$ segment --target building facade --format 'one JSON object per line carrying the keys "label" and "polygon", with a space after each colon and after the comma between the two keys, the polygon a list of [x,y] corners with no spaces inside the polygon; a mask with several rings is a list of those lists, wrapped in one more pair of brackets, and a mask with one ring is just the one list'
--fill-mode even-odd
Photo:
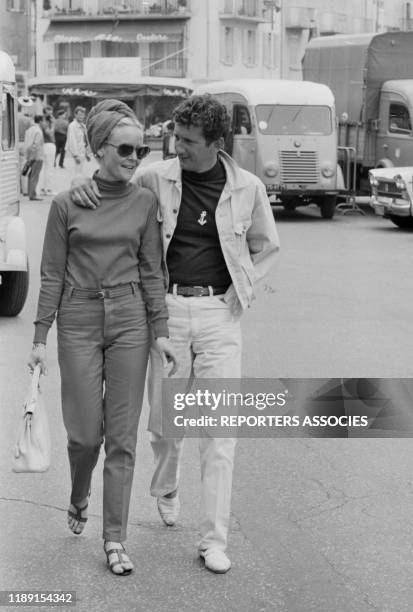
{"label": "building facade", "polygon": [[34,21],[33,4],[32,0],[3,0],[0,4],[0,48],[5,51],[10,55],[15,66],[19,94],[26,93],[28,76],[34,73],[35,46],[33,37],[34,31]]}
{"label": "building facade", "polygon": [[410,3],[402,0],[7,0],[7,4],[14,7],[33,6],[36,51],[33,55],[31,88],[34,93],[46,97],[54,104],[69,99],[72,106],[81,103],[89,108],[99,98],[111,96],[127,100],[145,125],[167,119],[174,105],[194,87],[209,81],[236,78],[301,78],[301,61],[306,44],[311,37],[337,33],[378,32],[394,29],[412,29]]}

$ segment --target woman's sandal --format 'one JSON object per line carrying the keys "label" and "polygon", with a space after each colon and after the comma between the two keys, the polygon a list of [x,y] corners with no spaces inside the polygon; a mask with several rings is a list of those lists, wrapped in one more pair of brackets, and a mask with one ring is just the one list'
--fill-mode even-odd
{"label": "woman's sandal", "polygon": [[74,520],[78,522],[77,528],[80,528],[80,531],[75,531],[69,526],[70,530],[76,535],[80,535],[83,531],[86,523],[89,517],[83,517],[81,513],[88,508],[88,502],[84,507],[80,507],[72,503],[71,504],[76,510],[76,512],[71,511],[73,510],[68,509],[67,514],[69,518]]}
{"label": "woman's sandal", "polygon": [[[103,546],[106,556],[107,560],[110,570],[114,575],[119,576],[123,576],[128,575],[132,572],[133,568],[128,569],[122,568],[123,570],[122,572],[118,572],[114,571],[114,567],[118,565],[122,567],[122,564],[126,562],[130,562],[130,560],[123,545],[120,544],[121,548],[110,548],[108,551],[106,548],[106,543],[105,541]],[[110,561],[110,556],[115,554],[118,560]]]}

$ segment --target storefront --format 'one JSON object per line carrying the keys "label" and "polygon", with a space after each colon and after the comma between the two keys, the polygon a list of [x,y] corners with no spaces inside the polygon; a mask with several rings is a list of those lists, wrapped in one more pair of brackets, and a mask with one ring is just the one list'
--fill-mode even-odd
{"label": "storefront", "polygon": [[[87,68],[84,75],[64,77],[60,76],[45,78],[33,78],[29,80],[29,93],[42,97],[44,103],[50,104],[56,112],[60,106],[68,106],[69,112],[72,116],[76,106],[80,105],[86,107],[87,111],[99,101],[108,98],[115,98],[126,102],[134,111],[147,131],[152,125],[171,119],[172,111],[184,98],[188,97],[193,89],[192,83],[189,79],[149,77],[128,78],[127,69],[127,63],[122,62],[123,70],[120,69],[119,58],[91,58],[90,72],[96,75],[102,75],[99,79],[89,76]],[[131,60],[130,67],[139,58],[126,58]],[[112,69],[117,71],[118,75],[110,74],[112,65]]]}

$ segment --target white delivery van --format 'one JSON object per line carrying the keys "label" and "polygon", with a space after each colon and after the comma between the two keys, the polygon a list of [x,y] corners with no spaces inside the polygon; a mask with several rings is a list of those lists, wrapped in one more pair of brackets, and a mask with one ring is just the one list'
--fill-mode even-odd
{"label": "white delivery van", "polygon": [[14,66],[10,57],[4,52],[0,50],[0,204],[0,316],[16,316],[22,310],[27,296],[29,275],[24,222],[20,216],[19,188],[20,178],[17,127],[17,95]]}
{"label": "white delivery van", "polygon": [[193,94],[211,93],[227,107],[232,120],[230,133],[226,143],[226,151],[244,168],[257,175],[264,183],[271,202],[291,209],[312,203],[318,204],[323,218],[331,219],[334,215],[337,195],[345,192],[343,177],[337,158],[337,134],[333,93],[327,86],[312,82],[281,80],[246,79],[213,82],[197,87]]}

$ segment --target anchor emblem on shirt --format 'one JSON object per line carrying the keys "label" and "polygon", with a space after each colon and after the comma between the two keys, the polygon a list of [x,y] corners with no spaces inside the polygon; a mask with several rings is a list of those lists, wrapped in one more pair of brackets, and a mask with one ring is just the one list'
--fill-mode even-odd
{"label": "anchor emblem on shirt", "polygon": [[201,226],[206,224],[207,222],[207,220],[205,219],[207,212],[208,211],[204,211],[206,210],[202,211],[198,220],[198,222]]}

